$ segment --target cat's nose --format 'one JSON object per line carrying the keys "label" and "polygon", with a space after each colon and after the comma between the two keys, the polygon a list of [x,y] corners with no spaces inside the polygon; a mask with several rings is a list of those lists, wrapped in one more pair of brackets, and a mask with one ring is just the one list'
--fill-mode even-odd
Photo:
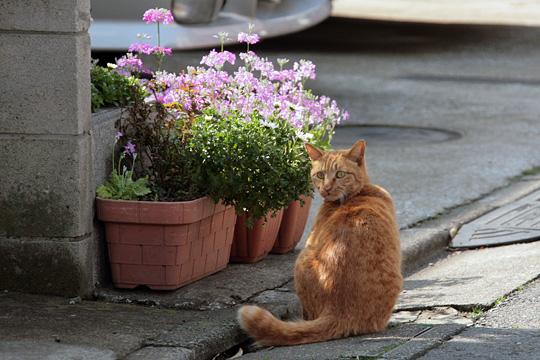
{"label": "cat's nose", "polygon": [[328,183],[329,184],[324,184],[323,189],[328,192],[329,191],[332,189],[332,184]]}

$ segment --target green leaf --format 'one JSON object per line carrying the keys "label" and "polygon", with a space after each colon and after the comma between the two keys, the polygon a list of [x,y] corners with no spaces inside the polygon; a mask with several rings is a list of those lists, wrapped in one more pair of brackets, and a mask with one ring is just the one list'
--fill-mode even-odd
{"label": "green leaf", "polygon": [[112,197],[112,195],[110,190],[106,185],[102,185],[98,187],[96,191],[97,195],[101,198],[107,199],[111,199]]}
{"label": "green leaf", "polygon": [[204,115],[195,120],[190,141],[190,148],[195,158],[200,160],[200,167],[194,174],[199,186],[205,187],[212,198],[224,200],[227,204],[235,206],[237,212],[242,213],[247,210],[251,218],[255,219],[263,217],[286,206],[301,195],[310,195],[312,190],[309,172],[311,165],[302,141],[296,136],[296,130],[284,119],[272,119],[279,126],[275,129],[261,125],[261,115],[253,114],[251,122],[235,115],[224,118],[215,115],[208,121]]}

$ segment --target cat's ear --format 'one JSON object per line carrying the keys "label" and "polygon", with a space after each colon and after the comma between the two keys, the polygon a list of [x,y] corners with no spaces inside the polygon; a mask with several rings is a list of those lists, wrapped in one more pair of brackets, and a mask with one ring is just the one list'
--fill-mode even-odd
{"label": "cat's ear", "polygon": [[364,140],[358,140],[350,149],[346,154],[345,156],[360,165],[362,162],[364,158],[366,143]]}
{"label": "cat's ear", "polygon": [[324,154],[325,153],[321,150],[306,142],[305,147],[309,156],[312,161],[315,161],[322,157]]}

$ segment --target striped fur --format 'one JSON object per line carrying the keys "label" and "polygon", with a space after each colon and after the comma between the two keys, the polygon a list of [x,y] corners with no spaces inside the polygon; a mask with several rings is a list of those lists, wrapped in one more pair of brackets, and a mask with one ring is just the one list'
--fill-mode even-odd
{"label": "striped fur", "polygon": [[325,199],[317,215],[314,226],[305,246],[295,264],[295,287],[303,308],[303,321],[287,322],[278,319],[269,312],[256,306],[243,306],[239,311],[239,322],[243,329],[261,345],[291,345],[324,341],[354,335],[378,332],[385,329],[402,286],[399,234],[392,199],[384,189],[370,183],[364,159],[365,143],[360,140],[347,151],[324,152],[308,144],[306,148],[312,160],[312,175],[314,185]]}

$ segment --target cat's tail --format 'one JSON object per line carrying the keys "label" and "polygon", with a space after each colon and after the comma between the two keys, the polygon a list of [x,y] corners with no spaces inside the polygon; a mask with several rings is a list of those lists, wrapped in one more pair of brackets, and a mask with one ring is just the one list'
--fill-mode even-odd
{"label": "cat's tail", "polygon": [[268,311],[257,306],[246,305],[240,308],[238,314],[238,319],[241,327],[258,343],[262,345],[273,346],[293,345],[300,344],[319,342],[336,338],[342,335],[335,333],[335,321],[332,317],[324,315],[314,320],[289,322],[283,321],[277,318]]}

